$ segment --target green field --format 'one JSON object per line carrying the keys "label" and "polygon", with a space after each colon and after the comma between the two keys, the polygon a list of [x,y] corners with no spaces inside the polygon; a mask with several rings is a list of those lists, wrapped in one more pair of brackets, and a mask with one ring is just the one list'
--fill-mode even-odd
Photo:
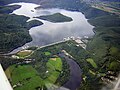
{"label": "green field", "polygon": [[49,64],[55,67],[54,68],[54,69],[60,71],[62,70],[62,62],[60,58],[59,57],[57,58],[50,58],[48,62],[47,63],[47,67],[50,68],[49,65]]}
{"label": "green field", "polygon": [[51,55],[51,53],[49,52],[45,52],[46,57],[47,56]]}
{"label": "green field", "polygon": [[24,58],[31,54],[33,52],[30,50],[24,50],[17,53],[18,58],[19,57],[22,58]]}
{"label": "green field", "polygon": [[37,71],[30,65],[16,65],[18,66],[15,65],[11,66],[6,70],[6,72],[7,78],[8,76],[11,82],[12,82],[12,86],[19,84],[21,85],[14,88],[16,90],[26,90],[27,87],[27,90],[35,90],[35,88],[40,87],[41,87],[45,84],[44,83],[40,77],[38,75]]}
{"label": "green field", "polygon": [[48,74],[49,74],[47,78],[46,77],[45,82],[54,83],[56,82],[57,78],[58,78],[60,73],[62,70],[62,62],[60,58],[54,58],[54,61],[53,59],[49,59],[48,63],[47,61]]}
{"label": "green field", "polygon": [[87,62],[88,62],[95,68],[97,68],[97,66],[93,59],[89,58],[88,60],[87,58]]}
{"label": "green field", "polygon": [[[46,68],[47,69],[45,69],[41,67],[40,68],[38,63],[37,65],[38,62],[35,63],[36,67],[33,65],[27,65],[23,64],[19,65],[15,64],[11,66],[5,71],[7,76],[11,82],[11,83],[15,90],[36,90],[36,88],[41,88],[39,89],[44,88],[45,90],[45,87],[50,88],[51,86],[51,85],[55,84],[55,83],[59,76],[62,70],[62,62],[61,58],[60,58],[56,55],[57,56],[53,55],[55,56],[51,56],[47,58],[48,60],[48,61],[44,63]],[[38,68],[42,71],[43,70],[47,70],[44,72],[42,72],[43,75],[44,73],[44,76],[39,75],[41,74],[41,72],[40,72],[36,69]],[[47,56],[49,53],[49,55],[52,53],[44,52],[42,53],[47,53]],[[19,53],[20,55],[22,54],[23,56],[23,53]],[[33,68],[34,67],[36,68]],[[45,76],[45,79],[44,77]]]}

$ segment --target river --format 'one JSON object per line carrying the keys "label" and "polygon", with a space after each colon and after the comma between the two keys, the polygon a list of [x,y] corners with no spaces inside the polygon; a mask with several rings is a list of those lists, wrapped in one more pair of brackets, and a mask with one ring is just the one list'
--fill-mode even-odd
{"label": "river", "polygon": [[66,89],[67,88],[71,90],[75,90],[79,87],[81,82],[81,78],[82,72],[79,66],[73,59],[68,56],[67,56],[63,53],[61,53],[60,56],[65,58],[70,67],[70,79],[63,85]]}

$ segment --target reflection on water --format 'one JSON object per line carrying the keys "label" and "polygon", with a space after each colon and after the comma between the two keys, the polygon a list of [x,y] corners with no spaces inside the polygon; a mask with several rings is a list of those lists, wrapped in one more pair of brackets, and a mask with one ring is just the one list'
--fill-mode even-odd
{"label": "reflection on water", "polygon": [[[93,26],[88,23],[87,20],[84,15],[80,12],[66,11],[68,10],[59,9],[55,8],[51,9],[40,9],[35,10],[34,8],[38,6],[39,6],[39,5],[28,3],[14,3],[13,6],[14,4],[21,5],[23,6],[21,8],[14,11],[13,13],[19,15],[24,15],[30,17],[30,20],[36,19],[37,18],[32,18],[35,17],[43,15],[48,15],[56,13],[60,13],[67,16],[71,17],[74,20],[70,22],[58,23],[54,23],[47,21],[38,19],[36,20],[39,20],[43,22],[44,24],[40,26],[34,27],[29,30],[29,32],[33,40],[33,41],[24,45],[23,47],[30,46],[40,46],[52,43],[54,42],[63,40],[63,38],[68,37],[74,36],[77,37],[89,36],[93,36],[93,34],[94,34],[92,30],[93,28]],[[20,50],[22,49],[21,47],[16,49],[12,52],[18,51],[16,50]]]}

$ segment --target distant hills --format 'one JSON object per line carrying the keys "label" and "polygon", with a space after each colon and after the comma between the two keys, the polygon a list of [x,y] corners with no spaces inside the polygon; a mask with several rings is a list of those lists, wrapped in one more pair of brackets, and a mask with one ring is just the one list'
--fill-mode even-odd
{"label": "distant hills", "polygon": [[102,0],[100,1],[105,1],[116,2],[120,2],[120,0]]}
{"label": "distant hills", "polygon": [[[104,1],[116,2],[120,2],[120,0],[69,0],[70,1],[68,2],[68,0],[4,0],[0,0],[0,5],[8,4],[9,3],[22,2],[29,2],[39,4],[45,4],[52,3],[56,2],[60,5],[62,1],[62,4],[66,4],[67,6],[67,3],[70,3],[72,2],[73,4],[76,3],[76,4],[82,1],[91,2]],[[75,4],[75,6],[76,6],[76,5]]]}

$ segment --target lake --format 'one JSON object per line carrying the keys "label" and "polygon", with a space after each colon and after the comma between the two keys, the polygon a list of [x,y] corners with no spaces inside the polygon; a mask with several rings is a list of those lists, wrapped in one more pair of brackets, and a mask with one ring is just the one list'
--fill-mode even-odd
{"label": "lake", "polygon": [[[36,4],[30,3],[26,3],[23,2],[19,3],[13,3],[9,5],[21,5],[21,8],[20,8],[16,10],[14,10],[12,14],[21,15],[23,15],[31,18],[27,21],[34,20],[39,20],[43,22],[44,24],[40,26],[34,27],[29,30],[29,32],[33,40],[31,42],[27,43],[23,46],[16,49],[11,52],[11,53],[15,53],[20,50],[31,46],[42,46],[52,43],[60,41],[64,39],[65,38],[73,36],[76,37],[82,37],[86,36],[90,37],[94,35],[94,33],[92,29],[95,27],[91,25],[90,25],[84,15],[80,12],[75,11],[73,12],[74,11],[69,11],[62,9],[57,8],[47,9],[33,9],[35,8],[39,6],[41,6]],[[36,17],[44,15],[50,15],[55,13],[60,13],[64,15],[72,18],[74,20],[70,22],[54,23],[44,20],[39,19],[37,18],[33,18]]]}

